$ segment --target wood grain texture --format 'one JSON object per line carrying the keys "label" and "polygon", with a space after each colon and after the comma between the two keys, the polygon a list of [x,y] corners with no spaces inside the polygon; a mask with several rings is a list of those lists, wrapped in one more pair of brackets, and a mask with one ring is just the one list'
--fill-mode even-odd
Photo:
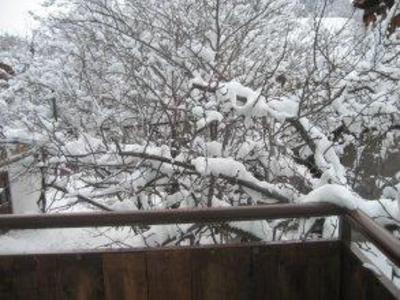
{"label": "wood grain texture", "polygon": [[179,250],[167,250],[165,251],[150,251],[146,253],[148,288],[149,292],[148,297],[149,300],[157,300],[161,299],[166,300],[184,300],[191,299],[191,259],[191,251]]}
{"label": "wood grain texture", "polygon": [[229,249],[229,251],[220,251],[212,249],[208,249],[192,250],[192,299],[227,300],[252,299],[252,291],[251,287],[252,279],[251,249],[241,248]]}
{"label": "wood grain texture", "polygon": [[48,256],[34,256],[37,263],[37,270],[38,291],[41,299],[76,300],[93,299],[99,300],[104,299],[104,290],[101,255],[50,255]]}
{"label": "wood grain texture", "polygon": [[150,249],[145,251],[44,255],[0,256],[0,299],[33,299],[55,299],[60,300],[69,299],[126,299],[132,300],[174,299],[212,300],[261,299],[308,299],[333,300],[374,299],[379,300],[396,299],[395,291],[389,287],[388,282],[377,276],[370,270],[363,267],[363,261],[342,242],[287,242],[271,244],[258,244],[234,246],[229,245],[197,248]]}
{"label": "wood grain texture", "polygon": [[7,257],[0,259],[0,299],[9,299],[24,300],[28,299],[37,300],[41,299],[39,293],[36,268],[36,262],[33,256]]}
{"label": "wood grain texture", "polygon": [[105,292],[105,299],[110,300],[148,300],[148,288],[146,264],[146,258],[145,253],[139,253],[132,254],[103,254],[103,268]]}
{"label": "wood grain texture", "polygon": [[259,247],[257,251],[253,251],[256,277],[256,299],[339,299],[339,290],[340,246],[334,243],[312,244],[299,244],[287,245],[284,247]]}

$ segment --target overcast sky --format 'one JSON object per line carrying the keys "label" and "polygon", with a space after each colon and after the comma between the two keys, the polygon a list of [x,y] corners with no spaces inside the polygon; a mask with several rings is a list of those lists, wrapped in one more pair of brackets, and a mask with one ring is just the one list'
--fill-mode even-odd
{"label": "overcast sky", "polygon": [[44,0],[0,0],[0,32],[6,32],[15,34],[24,35],[28,34],[32,26],[32,22],[28,13],[29,10],[37,11],[40,7],[40,3]]}

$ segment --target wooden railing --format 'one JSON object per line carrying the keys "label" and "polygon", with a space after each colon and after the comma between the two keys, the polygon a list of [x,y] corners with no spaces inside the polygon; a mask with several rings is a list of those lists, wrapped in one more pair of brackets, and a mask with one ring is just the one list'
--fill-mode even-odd
{"label": "wooden railing", "polygon": [[346,213],[342,215],[341,230],[341,239],[348,245],[351,241],[351,237],[352,227],[360,232],[380,250],[394,263],[400,268],[400,240],[396,239],[391,233],[377,223],[363,212],[359,210],[354,210],[352,211],[346,211]]}
{"label": "wooden railing", "polygon": [[351,228],[357,229],[379,249],[398,266],[400,266],[400,241],[360,210],[351,211],[328,203],[305,203],[303,204],[293,204],[220,208],[187,209],[167,210],[135,211],[91,213],[57,214],[29,215],[8,215],[0,216],[0,230],[28,229],[94,227],[107,226],[157,225],[164,224],[213,223],[217,222],[244,221],[266,219],[297,218],[303,218],[329,216],[341,216],[341,239],[347,244],[351,239]]}
{"label": "wooden railing", "polygon": [[[327,203],[307,203],[244,207],[140,211],[31,215],[0,215],[0,231],[31,229],[146,225],[204,223],[214,223],[255,220],[336,216],[340,218],[340,233],[339,240],[267,243],[250,244],[249,246],[222,245],[205,248],[170,248],[163,250],[115,251],[111,250],[83,251],[70,253],[19,255],[0,255],[0,274],[6,275],[0,282],[0,296],[8,297],[25,292],[33,299],[39,299],[43,296],[66,294],[71,288],[77,296],[70,299],[92,299],[88,296],[99,287],[101,294],[112,293],[105,299],[124,299],[118,293],[129,295],[130,299],[138,293],[144,297],[138,299],[154,299],[150,295],[167,299],[226,299],[275,299],[281,297],[273,294],[278,290],[281,295],[294,291],[284,299],[296,299],[302,292],[305,299],[397,299],[400,295],[399,289],[387,278],[375,274],[364,267],[371,262],[351,243],[353,231],[359,231],[389,258],[395,265],[400,266],[400,241],[358,209],[352,211]],[[30,288],[20,289],[20,277],[25,281],[29,276],[29,282],[44,294],[36,298],[32,296]],[[17,273],[15,281],[9,282],[6,276]],[[219,287],[210,288],[216,281]],[[185,298],[181,291],[187,291]]]}
{"label": "wooden railing", "polygon": [[183,209],[159,210],[137,211],[123,211],[63,214],[19,215],[0,216],[0,230],[23,229],[58,228],[70,228],[104,226],[150,225],[171,224],[206,223],[238,221],[244,221],[268,219],[293,218],[303,218],[341,215],[345,214],[345,210],[337,206],[326,203],[309,203],[305,204],[293,204],[258,206],[250,206],[215,208]]}

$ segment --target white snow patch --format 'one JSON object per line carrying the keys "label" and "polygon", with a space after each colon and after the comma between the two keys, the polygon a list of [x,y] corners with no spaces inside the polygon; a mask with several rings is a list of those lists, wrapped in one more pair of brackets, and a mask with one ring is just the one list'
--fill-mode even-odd
{"label": "white snow patch", "polygon": [[213,157],[220,157],[222,154],[222,144],[216,141],[214,141],[206,143],[207,152],[208,156]]}
{"label": "white snow patch", "polygon": [[213,122],[221,122],[223,119],[224,118],[222,114],[216,111],[205,111],[205,117],[202,118],[198,121],[197,121],[196,125],[198,129],[201,129],[205,127],[209,124]]}
{"label": "white snow patch", "polygon": [[310,192],[309,194],[300,198],[298,202],[326,202],[330,203],[353,210],[358,208],[359,199],[345,187],[335,184],[327,184]]}

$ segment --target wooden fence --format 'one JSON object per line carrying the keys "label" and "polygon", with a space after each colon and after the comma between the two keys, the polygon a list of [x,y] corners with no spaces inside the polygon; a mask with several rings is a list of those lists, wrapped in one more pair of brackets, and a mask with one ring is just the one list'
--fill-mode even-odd
{"label": "wooden fence", "polygon": [[371,262],[356,248],[350,244],[352,230],[357,228],[396,264],[400,266],[400,242],[360,211],[348,211],[332,205],[321,204],[291,204],[260,207],[226,208],[203,210],[177,210],[142,212],[117,212],[90,214],[26,216],[0,216],[0,230],[13,229],[102,226],[116,226],[140,224],[197,223],[335,215],[341,216],[341,238],[337,240],[262,243],[242,245],[216,245],[204,247],[108,250],[88,251],[81,253],[35,254],[0,256],[0,299],[191,299],[372,299],[400,299],[400,292],[387,277],[377,274],[370,268]]}

